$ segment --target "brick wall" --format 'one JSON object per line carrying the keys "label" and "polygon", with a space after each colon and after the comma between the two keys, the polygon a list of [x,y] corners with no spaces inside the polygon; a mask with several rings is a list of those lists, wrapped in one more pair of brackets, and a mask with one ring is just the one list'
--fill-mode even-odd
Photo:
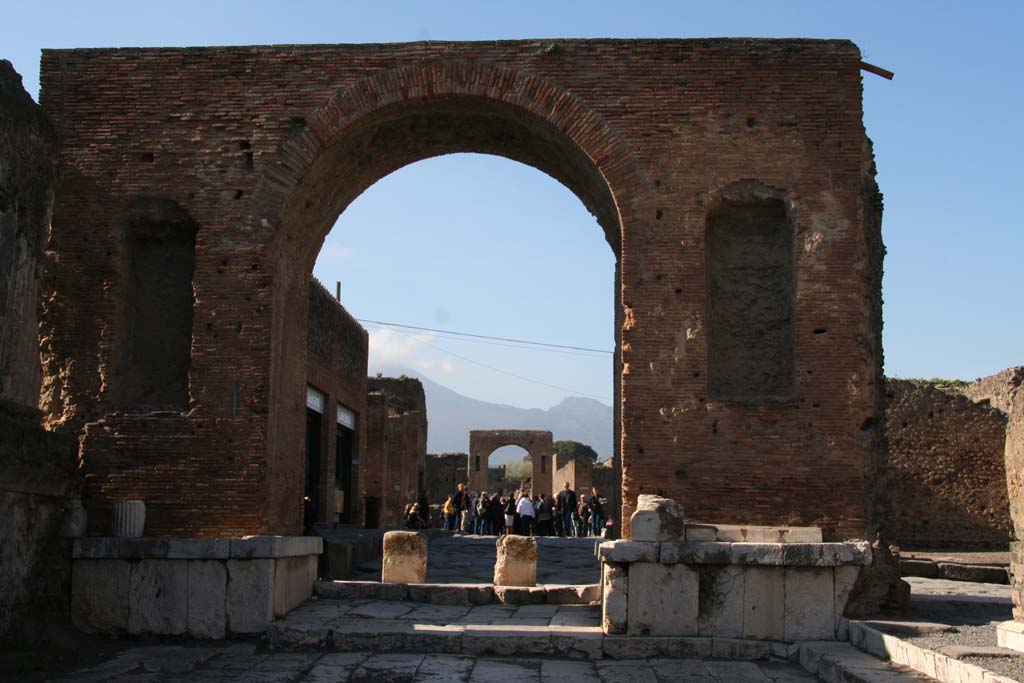
{"label": "brick wall", "polygon": [[383,395],[385,414],[376,427],[383,432],[374,432],[374,424],[370,425],[369,439],[379,439],[383,441],[381,461],[385,471],[382,484],[382,525],[387,526],[401,526],[403,512],[406,504],[418,502],[421,490],[421,476],[425,485],[426,471],[427,417],[425,396],[420,380],[403,376],[398,378],[384,377],[370,378],[368,382],[369,391]]}
{"label": "brick wall", "polygon": [[360,457],[367,449],[366,409],[368,392],[367,386],[368,334],[348,312],[315,278],[309,284],[309,329],[307,339],[307,382],[326,395],[326,414],[323,423],[321,465],[321,493],[318,520],[322,522],[336,522],[338,518],[334,495],[336,475],[336,441],[338,437],[337,406],[342,406],[356,415],[355,439],[352,470],[354,481],[351,486],[352,496],[347,522],[361,522],[363,518],[363,486],[360,481],[365,477],[365,463]]}
{"label": "brick wall", "polygon": [[431,505],[444,503],[448,494],[454,493],[458,483],[467,483],[467,471],[468,453],[446,453],[444,454],[428,454],[426,460],[427,498]]}
{"label": "brick wall", "polygon": [[961,392],[975,402],[984,403],[1005,413],[1009,414],[1013,403],[1021,394],[1021,388],[1024,383],[1024,366],[1016,366],[1004,370],[994,375],[980,379],[967,387]]}
{"label": "brick wall", "polygon": [[1008,506],[1004,449],[1007,419],[1004,413],[985,404],[976,403],[961,395],[936,389],[928,385],[904,380],[887,379],[887,401],[886,428],[889,445],[888,485],[891,501],[888,530],[894,542],[907,547],[983,546],[1005,547],[1013,531]]}
{"label": "brick wall", "polygon": [[[595,40],[43,51],[41,102],[66,144],[49,248],[61,265],[46,275],[43,363],[48,423],[77,435],[87,423],[107,425],[114,437],[83,441],[83,457],[101,485],[137,489],[152,475],[179,489],[173,519],[195,518],[189,527],[161,524],[169,534],[197,528],[226,533],[244,518],[248,532],[295,532],[301,525],[302,442],[309,274],[324,236],[350,201],[381,177],[419,159],[455,151],[498,154],[537,167],[563,183],[590,209],[618,259],[616,292],[621,378],[618,388],[624,518],[641,492],[676,497],[697,517],[721,522],[822,525],[827,537],[863,536],[872,527],[883,459],[880,331],[881,215],[870,142],[862,125],[860,53],[849,41],[723,39],[719,40]],[[709,331],[705,234],[709,215],[739,188],[754,186],[777,199],[792,221],[792,313],[778,360],[793,359],[791,393],[709,397]],[[168,199],[184,209],[197,226],[187,410],[147,416],[147,432],[121,431],[114,413],[124,279],[120,228],[127,205],[140,194]],[[158,434],[167,446],[138,470],[108,448],[131,450],[134,437],[152,444]],[[186,496],[192,481],[211,485],[208,499]],[[230,415],[233,387],[239,392],[242,416]]]}

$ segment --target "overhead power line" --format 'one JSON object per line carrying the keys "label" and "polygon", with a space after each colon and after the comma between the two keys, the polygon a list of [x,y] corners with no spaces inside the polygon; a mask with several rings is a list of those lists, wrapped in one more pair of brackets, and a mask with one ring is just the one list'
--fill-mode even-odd
{"label": "overhead power line", "polygon": [[553,348],[600,353],[613,355],[613,352],[609,350],[541,342],[461,332],[387,322],[356,318],[360,322],[381,325],[387,327],[409,329],[459,336],[516,343],[520,344]]}
{"label": "overhead power line", "polygon": [[[603,402],[610,400],[606,397],[598,396],[592,394],[526,377],[483,363],[429,343],[400,330],[392,328],[396,332],[415,342],[432,348],[441,352],[470,363],[495,372],[546,387],[568,392],[572,394],[592,398]],[[360,321],[386,326],[390,324],[372,321]]]}

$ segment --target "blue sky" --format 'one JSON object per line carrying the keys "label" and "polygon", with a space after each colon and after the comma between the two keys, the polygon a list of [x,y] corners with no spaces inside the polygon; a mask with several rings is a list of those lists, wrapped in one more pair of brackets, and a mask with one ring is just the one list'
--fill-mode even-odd
{"label": "blue sky", "polygon": [[[866,60],[897,72],[893,82],[865,74],[865,124],[874,143],[885,207],[883,230],[888,252],[884,282],[886,371],[889,375],[976,378],[1024,361],[1024,233],[1020,212],[1023,183],[1021,122],[1024,118],[1024,3],[880,2],[835,3],[579,2],[290,3],[274,2],[1,3],[0,57],[11,60],[35,96],[41,47],[69,47],[373,42],[571,37],[705,37],[732,36],[850,38],[861,47]],[[328,240],[315,272],[330,286],[341,279],[344,303],[361,318],[607,349],[612,349],[612,255],[593,219],[570,192],[539,172],[503,159],[461,154],[414,164],[378,182],[346,211]],[[390,330],[373,330],[374,363],[407,364],[469,396],[528,407],[548,407],[570,393],[611,399],[611,358],[605,354],[567,355],[469,343],[437,335],[406,336]],[[531,383],[476,363],[541,382]]]}

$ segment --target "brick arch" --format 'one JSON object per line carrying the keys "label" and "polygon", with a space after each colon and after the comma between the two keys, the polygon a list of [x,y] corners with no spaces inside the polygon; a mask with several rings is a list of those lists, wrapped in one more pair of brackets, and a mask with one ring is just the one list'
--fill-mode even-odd
{"label": "brick arch", "polygon": [[[513,68],[480,62],[449,61],[417,64],[378,73],[336,92],[325,102],[296,123],[296,132],[279,148],[276,161],[266,172],[255,205],[263,216],[278,218],[273,245],[287,250],[286,242],[307,247],[301,255],[311,265],[337,216],[363,191],[378,180],[401,167],[432,156],[458,152],[479,152],[502,156],[536,167],[570,188],[598,220],[614,253],[620,254],[621,226],[633,220],[635,199],[650,189],[629,148],[610,124],[575,95],[554,82]],[[485,129],[475,138],[473,131],[459,130],[455,139],[437,139],[359,169],[346,188],[335,189],[331,198],[309,201],[311,195],[322,195],[317,186],[320,174],[337,174],[342,153],[360,153],[368,136],[376,147],[402,120],[414,120],[429,129],[431,115],[449,115],[449,121],[487,122],[515,128],[503,131],[512,139],[494,139]],[[524,134],[545,145],[559,144],[558,155],[539,154],[522,146]],[[316,226],[314,235],[299,235],[298,223]]]}
{"label": "brick arch", "polygon": [[[308,113],[278,150],[275,164],[266,171],[253,205],[273,232],[265,252],[274,269],[273,329],[270,376],[272,399],[268,438],[271,463],[279,463],[283,477],[294,466],[292,454],[299,451],[302,409],[302,370],[306,321],[306,284],[324,239],[343,210],[366,189],[391,172],[422,159],[457,152],[491,153],[530,165],[555,178],[576,195],[598,221],[618,263],[624,226],[640,224],[633,207],[642,203],[648,185],[629,150],[614,129],[578,97],[554,83],[519,70],[475,62],[429,62],[381,72],[334,93],[323,105]],[[621,348],[620,271],[617,265],[615,280],[616,360]],[[616,434],[619,427],[620,364],[617,359],[614,374]]]}
{"label": "brick arch", "polygon": [[552,432],[545,430],[510,430],[470,430],[468,474],[470,490],[476,492],[487,488],[489,455],[499,448],[511,445],[520,447],[530,455],[532,464],[532,483],[534,492],[551,494],[552,472],[553,437]]}

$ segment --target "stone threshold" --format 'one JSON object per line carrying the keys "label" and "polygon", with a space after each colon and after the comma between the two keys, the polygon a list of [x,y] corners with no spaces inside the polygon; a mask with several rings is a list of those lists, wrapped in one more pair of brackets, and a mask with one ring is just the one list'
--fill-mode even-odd
{"label": "stone threshold", "polygon": [[787,567],[832,567],[846,565],[866,566],[871,564],[873,555],[868,542],[830,543],[763,543],[707,541],[649,541],[617,540],[603,543],[598,547],[598,556],[606,562],[625,563],[645,562],[650,563],[698,565],[780,566]]}
{"label": "stone threshold", "polygon": [[130,560],[153,559],[272,559],[322,554],[323,541],[320,537],[306,536],[268,536],[262,535],[236,538],[205,538],[151,537],[122,538],[112,537],[85,537],[76,539],[73,548],[73,559],[119,559]]}
{"label": "stone threshold", "polygon": [[868,622],[850,620],[848,627],[849,641],[861,651],[879,658],[886,659],[895,664],[907,667],[941,683],[1018,683],[1014,679],[997,674],[982,667],[960,660],[955,657],[923,648],[889,633],[876,629]]}
{"label": "stone threshold", "polygon": [[939,578],[947,580],[1006,585],[1011,584],[1009,564],[976,564],[942,561],[935,561],[925,558],[900,558],[899,563],[899,569],[901,577]]}
{"label": "stone threshold", "polygon": [[319,581],[313,589],[318,598],[340,600],[364,600],[409,601],[428,604],[443,605],[473,606],[491,604],[528,605],[546,604],[555,605],[588,605],[599,604],[601,597],[600,584],[571,585],[549,584],[530,587],[512,586],[496,586],[489,584],[431,584],[386,583],[367,581]]}
{"label": "stone threshold", "polygon": [[[936,680],[913,670],[907,666],[884,661],[861,651],[846,642],[805,642],[798,646],[793,660],[797,662],[809,673],[828,683],[919,683]],[[978,678],[974,683],[989,683],[989,679]]]}

